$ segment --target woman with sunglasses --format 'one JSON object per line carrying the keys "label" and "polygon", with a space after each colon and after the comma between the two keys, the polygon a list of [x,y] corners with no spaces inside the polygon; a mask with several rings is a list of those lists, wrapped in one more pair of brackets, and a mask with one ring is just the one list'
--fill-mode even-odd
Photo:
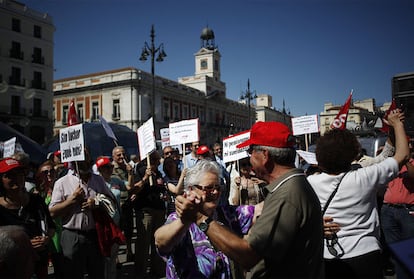
{"label": "woman with sunglasses", "polygon": [[10,158],[5,158],[0,161],[0,226],[11,225],[15,225],[22,226],[29,237],[33,248],[37,251],[38,259],[35,264],[35,273],[38,279],[48,278],[48,246],[50,239],[55,234],[55,225],[51,217],[43,198],[37,194],[27,192],[25,188],[25,173],[23,165],[17,160]]}
{"label": "woman with sunglasses", "polygon": [[[252,224],[255,213],[255,206],[218,206],[221,192],[220,177],[220,168],[216,162],[207,160],[201,160],[196,164],[187,170],[184,182],[185,193],[176,197],[176,212],[171,213],[168,217],[166,223],[155,232],[155,241],[158,253],[167,262],[166,273],[166,278],[232,278],[229,258],[222,252],[213,247],[205,233],[211,220],[217,220],[241,236],[246,234]],[[199,226],[195,223],[199,210],[212,213],[212,218],[208,219]],[[207,196],[202,207],[198,209],[196,200],[203,195]]]}

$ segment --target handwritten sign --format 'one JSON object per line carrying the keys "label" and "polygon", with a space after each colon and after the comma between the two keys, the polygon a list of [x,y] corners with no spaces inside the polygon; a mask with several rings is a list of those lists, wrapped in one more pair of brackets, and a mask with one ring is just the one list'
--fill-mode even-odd
{"label": "handwritten sign", "polygon": [[69,127],[60,129],[59,136],[60,147],[61,153],[62,162],[81,161],[85,160],[84,147],[84,143],[83,124],[77,124]]}
{"label": "handwritten sign", "polygon": [[197,117],[196,119],[186,120],[181,121],[169,124],[169,128],[170,144],[173,145],[178,145],[193,142],[199,141],[199,122]]}
{"label": "handwritten sign", "polygon": [[3,155],[4,158],[9,157],[10,157],[15,154],[15,149],[16,137],[14,137],[4,142],[4,146]]}
{"label": "handwritten sign", "polygon": [[152,117],[144,123],[141,127],[139,127],[137,131],[139,148],[140,154],[140,159],[143,160],[154,150],[156,149],[155,137],[153,119]]}
{"label": "handwritten sign", "polygon": [[304,134],[317,133],[319,132],[318,119],[317,115],[309,115],[307,116],[295,117],[291,119],[292,123],[292,127],[293,135],[300,135]]}
{"label": "handwritten sign", "polygon": [[249,139],[250,137],[250,130],[248,130],[239,133],[230,137],[223,139],[223,160],[225,163],[234,161],[247,157],[248,155],[246,151],[248,148],[248,146],[243,148],[237,148],[236,146],[241,143]]}

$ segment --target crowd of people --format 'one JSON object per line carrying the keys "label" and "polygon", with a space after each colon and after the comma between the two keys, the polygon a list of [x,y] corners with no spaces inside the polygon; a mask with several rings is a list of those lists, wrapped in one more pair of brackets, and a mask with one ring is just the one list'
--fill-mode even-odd
{"label": "crowd of people", "polygon": [[[115,146],[111,156],[98,156],[93,162],[87,149],[84,149],[85,160],[61,164],[59,151],[53,152],[46,162],[30,170],[27,153],[0,159],[0,278],[48,278],[48,266],[53,265],[55,278],[103,278],[116,278],[122,264],[119,258],[119,245],[125,244],[127,262],[133,262],[136,278],[384,278],[384,253],[388,244],[414,237],[414,162],[404,128],[404,113],[398,110],[391,111],[384,123],[390,126],[389,139],[378,157],[355,161],[360,158],[361,147],[355,135],[348,130],[332,129],[318,139],[315,152],[318,163],[310,173],[297,166],[296,140],[287,126],[278,122],[257,122],[251,127],[249,139],[236,146],[247,149],[248,157],[237,161],[237,175],[232,176],[228,164],[224,163],[221,142],[210,145],[192,142],[187,155],[170,146],[165,146],[161,154],[156,151],[149,154],[148,160],[139,161],[135,154],[128,155],[122,146]],[[406,268],[392,257],[398,279],[413,277]]]}

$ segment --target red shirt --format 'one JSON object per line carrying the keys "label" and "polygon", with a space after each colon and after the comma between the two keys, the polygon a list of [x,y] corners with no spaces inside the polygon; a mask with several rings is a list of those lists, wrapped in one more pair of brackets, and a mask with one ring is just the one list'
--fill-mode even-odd
{"label": "red shirt", "polygon": [[[401,169],[397,178],[389,182],[387,189],[384,196],[384,203],[395,204],[414,204],[414,179],[410,179],[408,176],[407,167],[404,165]],[[414,165],[414,160],[410,158],[409,163]]]}

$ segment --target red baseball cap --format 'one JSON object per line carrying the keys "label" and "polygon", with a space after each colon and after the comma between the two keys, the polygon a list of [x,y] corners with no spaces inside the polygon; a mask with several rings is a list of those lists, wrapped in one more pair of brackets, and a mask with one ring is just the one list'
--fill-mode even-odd
{"label": "red baseball cap", "polygon": [[251,145],[258,145],[274,147],[281,148],[293,147],[296,142],[289,128],[284,124],[280,122],[266,122],[260,121],[255,123],[252,127],[250,131],[250,138],[236,146],[238,148],[242,148]]}
{"label": "red baseball cap", "polygon": [[203,145],[201,145],[197,150],[196,154],[199,155],[203,155],[208,152],[210,151],[208,147],[209,146]]}
{"label": "red baseball cap", "polygon": [[60,156],[61,155],[61,151],[59,150],[56,151],[52,154],[55,156]]}
{"label": "red baseball cap", "polygon": [[109,157],[100,157],[96,160],[96,164],[97,168],[99,168],[105,165],[111,164],[111,159],[110,161]]}
{"label": "red baseball cap", "polygon": [[0,173],[5,173],[13,169],[18,168],[23,168],[23,165],[18,161],[14,159],[10,158],[5,158],[0,161]]}

